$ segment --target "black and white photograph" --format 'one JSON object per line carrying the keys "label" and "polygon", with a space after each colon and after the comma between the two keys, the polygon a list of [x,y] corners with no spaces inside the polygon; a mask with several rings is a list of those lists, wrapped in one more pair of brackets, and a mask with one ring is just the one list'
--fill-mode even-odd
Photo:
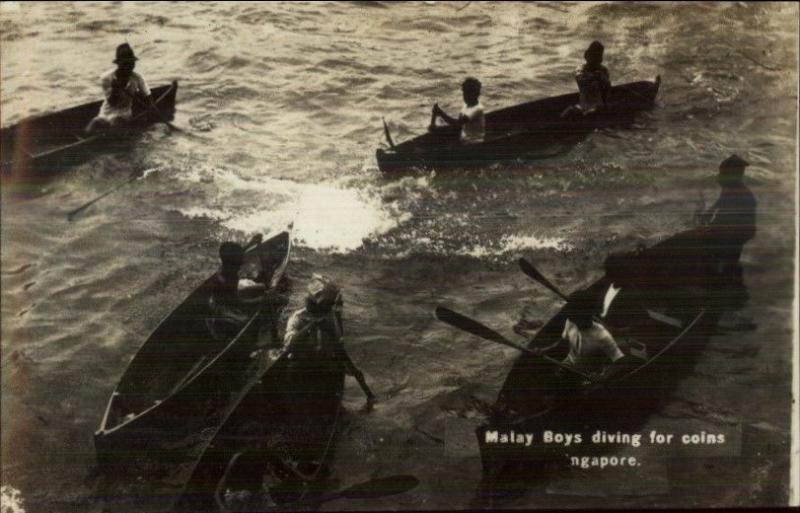
{"label": "black and white photograph", "polygon": [[0,19],[0,513],[234,513],[308,511],[459,511],[783,507],[800,505],[800,435],[798,431],[798,106],[800,7],[796,2],[509,2],[484,1],[168,2],[2,2]]}

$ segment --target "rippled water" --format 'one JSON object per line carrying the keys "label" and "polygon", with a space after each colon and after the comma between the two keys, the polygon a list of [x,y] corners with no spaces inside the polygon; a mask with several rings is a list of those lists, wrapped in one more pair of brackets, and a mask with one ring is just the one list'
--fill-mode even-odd
{"label": "rippled water", "polygon": [[[383,400],[372,415],[357,414],[362,398],[355,382],[348,381],[346,404],[349,412],[334,473],[343,486],[374,476],[408,472],[422,479],[419,489],[398,499],[330,502],[326,509],[472,507],[480,470],[470,431],[481,415],[469,406],[473,398],[491,401],[516,353],[462,334],[432,320],[432,307],[445,303],[507,333],[522,313],[545,319],[561,305],[513,267],[517,256],[526,254],[566,290],[588,283],[609,251],[663,238],[688,226],[701,189],[708,203],[718,194],[712,177],[719,161],[733,151],[749,159],[748,180],[759,199],[759,234],[743,254],[751,301],[744,311],[760,326],[752,333],[715,337],[693,376],[683,383],[668,411],[688,423],[720,418],[757,429],[776,448],[788,444],[792,273],[794,241],[798,12],[793,4],[536,3],[508,4],[473,2],[238,4],[35,4],[4,2],[0,10],[3,127],[28,115],[97,99],[99,75],[111,67],[114,46],[127,39],[140,58],[136,69],[153,85],[180,80],[175,124],[208,138],[204,141],[155,127],[131,153],[104,155],[35,187],[34,198],[2,197],[2,460],[4,497],[17,497],[28,511],[88,511],[95,509],[92,436],[110,393],[129,360],[157,322],[214,268],[217,243],[228,236],[243,241],[254,231],[274,231],[294,220],[299,246],[289,271],[301,285],[312,272],[328,273],[340,282],[346,294],[347,347]],[[484,84],[482,103],[489,109],[570,91],[586,43],[601,38],[614,83],[663,77],[656,110],[642,114],[631,130],[597,132],[561,156],[530,165],[443,174],[424,171],[389,180],[377,171],[373,151],[384,141],[380,117],[385,116],[397,141],[424,131],[434,100],[449,112],[458,110],[462,77],[476,75]],[[618,497],[611,486],[608,505],[741,505],[785,502],[787,481],[786,451],[730,470],[729,488],[690,487],[677,496]],[[162,170],[128,186],[68,222],[64,214],[137,171],[157,166]],[[531,493],[512,500],[509,506],[592,506],[595,499]]]}

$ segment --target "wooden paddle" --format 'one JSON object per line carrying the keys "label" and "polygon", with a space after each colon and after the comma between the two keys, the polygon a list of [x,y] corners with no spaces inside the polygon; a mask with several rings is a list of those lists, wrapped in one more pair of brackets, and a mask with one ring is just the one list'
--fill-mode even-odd
{"label": "wooden paddle", "polygon": [[[325,494],[317,497],[304,498],[299,501],[286,505],[279,505],[269,510],[286,511],[286,507],[295,507],[301,505],[317,505],[342,498],[349,499],[375,499],[407,492],[419,485],[419,481],[416,477],[408,475],[395,475],[374,479],[360,483],[339,491]],[[222,489],[229,476],[235,462],[243,453],[237,453],[233,457],[217,487],[215,494],[215,500],[220,512],[231,513],[232,511],[224,502]]]}
{"label": "wooden paddle", "polygon": [[208,138],[187,131],[181,128],[176,126],[166,119],[165,119],[160,110],[153,104],[147,103],[135,96],[133,96],[123,89],[122,92],[140,106],[154,113],[162,123],[163,123],[170,129],[185,135],[203,140],[208,141]]}
{"label": "wooden paddle", "polygon": [[564,294],[535,268],[530,262],[523,258],[519,258],[518,262],[520,269],[527,275],[536,281],[540,283],[555,293],[565,301],[569,301],[568,297]]}
{"label": "wooden paddle", "polygon": [[150,174],[159,170],[160,170],[160,167],[156,167],[145,170],[142,174],[134,175],[127,180],[115,186],[91,200],[90,201],[71,211],[67,215],[67,220],[72,221],[76,215],[90,206],[124,186],[134,181],[144,178]]}
{"label": "wooden paddle", "polygon": [[416,477],[409,475],[396,475],[375,479],[357,484],[343,490],[324,495],[314,501],[318,503],[326,502],[340,498],[353,499],[371,499],[400,494],[409,491],[418,486],[419,481]]}
{"label": "wooden paddle", "polygon": [[542,358],[545,361],[592,382],[596,381],[586,374],[577,370],[570,366],[552,358],[534,351],[507,339],[497,332],[474,320],[447,308],[439,306],[435,310],[435,315],[438,320],[482,338],[513,348],[525,353]]}

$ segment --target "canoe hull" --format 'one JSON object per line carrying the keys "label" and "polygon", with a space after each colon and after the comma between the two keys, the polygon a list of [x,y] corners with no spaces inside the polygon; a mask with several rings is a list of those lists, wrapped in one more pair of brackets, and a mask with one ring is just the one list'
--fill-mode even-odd
{"label": "canoe hull", "polygon": [[[282,354],[258,385],[254,387],[221,429],[199,463],[175,511],[219,511],[227,490],[248,489],[255,498],[268,492],[263,488],[266,480],[272,488],[268,494],[273,502],[285,504],[300,500],[310,493],[321,476],[321,470],[332,456],[342,412],[341,400],[344,387],[344,367],[333,363],[327,356],[316,360],[294,361]],[[310,467],[314,470],[301,476],[280,471],[292,467]]]}
{"label": "canoe hull", "polygon": [[[614,282],[624,290],[612,307],[607,323],[619,341],[640,342],[646,344],[648,356],[634,371],[600,385],[589,385],[582,378],[555,371],[553,366],[537,357],[522,355],[516,360],[492,408],[493,414],[487,422],[475,429],[485,475],[498,475],[507,471],[519,473],[540,468],[541,463],[552,461],[564,462],[567,454],[563,446],[542,444],[542,431],[582,434],[585,441],[597,430],[635,430],[669,395],[678,381],[689,373],[716,327],[722,308],[716,303],[714,289],[721,286],[702,256],[703,238],[710,235],[708,231],[694,230],[676,236],[632,257],[634,261],[627,264],[637,274],[631,277],[642,287],[625,298],[626,283],[617,276]],[[530,343],[529,347],[547,346],[559,338],[567,317],[563,310],[547,323]],[[571,295],[576,299],[580,296],[602,298],[611,281],[606,275],[589,287]],[[512,442],[502,443],[500,436],[534,434],[536,442],[527,448]],[[548,355],[559,360],[566,356],[566,344],[562,344]]]}
{"label": "canoe hull", "polygon": [[[145,507],[148,489],[162,489],[159,499],[179,497],[183,486],[216,433],[245,396],[274,363],[261,352],[266,327],[275,321],[286,294],[287,281],[281,279],[290,250],[290,233],[284,232],[264,242],[255,252],[275,274],[273,283],[278,285],[269,290],[266,300],[273,307],[266,309],[254,309],[245,325],[232,337],[215,337],[207,323],[209,316],[210,278],[199,287],[156,328],[128,366],[109,402],[101,425],[94,437],[98,466],[109,479],[109,485],[135,509]],[[168,499],[157,507],[154,503],[146,509],[156,511],[172,506]],[[121,502],[116,509],[125,510]]]}
{"label": "canoe hull", "polygon": [[0,131],[0,143],[1,153],[0,170],[4,180],[9,178],[20,179],[34,175],[48,175],[57,173],[86,160],[96,154],[113,147],[124,147],[124,143],[154,124],[174,119],[178,82],[174,81],[170,84],[153,88],[152,93],[159,114],[144,109],[134,110],[134,119],[124,132],[111,136],[88,136],[84,129],[99,112],[102,102],[96,101],[60,111],[30,117]]}
{"label": "canoe hull", "polygon": [[638,112],[653,108],[660,84],[660,76],[654,82],[644,81],[625,84],[613,87],[609,95],[609,107],[604,111],[586,116],[562,118],[561,114],[569,107],[578,104],[578,93],[563,95],[530,102],[488,113],[486,117],[486,143],[464,145],[459,142],[459,130],[454,127],[442,127],[397,145],[391,149],[377,149],[376,156],[379,169],[387,174],[415,168],[444,169],[484,166],[496,163],[519,161],[541,158],[541,150],[556,144],[567,144],[576,142],[596,129],[630,126]]}

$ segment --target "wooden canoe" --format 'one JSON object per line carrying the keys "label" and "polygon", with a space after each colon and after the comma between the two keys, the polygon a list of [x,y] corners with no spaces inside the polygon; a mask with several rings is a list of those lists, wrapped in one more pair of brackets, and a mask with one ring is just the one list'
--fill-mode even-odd
{"label": "wooden canoe", "polygon": [[[510,468],[518,472],[535,467],[544,460],[566,458],[563,446],[546,448],[539,438],[533,447],[521,447],[517,444],[496,442],[494,437],[512,433],[534,433],[538,438],[544,430],[583,434],[585,441],[596,430],[633,429],[648,416],[673,387],[677,379],[690,371],[716,325],[720,310],[714,304],[712,289],[718,285],[703,250],[708,231],[692,230],[675,236],[655,246],[619,260],[613,278],[608,274],[590,286],[570,295],[570,301],[600,305],[611,282],[622,289],[612,305],[605,323],[618,342],[628,347],[626,354],[637,355],[626,371],[604,382],[591,383],[581,377],[564,372],[539,357],[524,353],[516,360],[503,385],[488,421],[476,430],[484,470],[487,475],[494,475]],[[560,339],[570,307],[569,303],[541,328],[527,347],[547,347]],[[568,348],[565,342],[545,353],[560,362],[566,356]]]}
{"label": "wooden canoe", "polygon": [[[131,361],[111,397],[94,440],[99,468],[106,475],[115,501],[110,510],[166,511],[170,509],[180,496],[185,484],[217,432],[241,401],[274,363],[262,355],[261,347],[264,329],[274,319],[264,318],[275,309],[254,307],[248,320],[237,334],[225,338],[208,327],[212,316],[209,304],[212,276],[200,286],[157,327]],[[286,285],[284,277],[291,246],[291,232],[281,232],[248,253],[248,260],[258,255],[267,276],[271,275],[269,290],[265,296],[265,304],[279,304]]]}
{"label": "wooden canoe", "polygon": [[344,386],[345,368],[336,362],[334,355],[320,354],[317,358],[294,361],[282,349],[273,351],[272,365],[259,384],[255,386],[220,430],[194,472],[175,511],[184,512],[211,511],[223,513],[236,512],[246,504],[228,501],[230,494],[247,490],[252,494],[247,502],[247,511],[269,509],[275,506],[297,510],[309,496],[318,491],[323,468],[332,456],[343,409],[341,402]]}
{"label": "wooden canoe", "polygon": [[85,128],[99,112],[103,101],[96,101],[59,111],[28,117],[13,125],[0,130],[0,171],[5,179],[10,176],[23,177],[31,173],[52,174],[85,160],[107,147],[112,140],[124,139],[142,132],[153,124],[174,119],[176,97],[178,86],[177,80],[170,84],[158,87],[151,90],[159,114],[134,104],[134,114],[132,122],[123,133],[112,136],[85,134]]}
{"label": "wooden canoe", "polygon": [[[660,85],[660,76],[653,81],[640,81],[615,86],[610,90],[607,107],[602,111],[586,116],[562,118],[561,114],[570,106],[578,104],[578,93],[567,94],[529,102],[487,113],[486,118],[486,137],[483,143],[464,145],[459,140],[459,128],[450,126],[438,127],[432,131],[396,145],[389,141],[390,148],[379,148],[376,152],[377,165],[382,172],[389,173],[415,168],[443,169],[454,168],[465,168],[530,159],[541,158],[542,148],[577,142],[582,137],[596,129],[630,126],[637,112],[653,108]],[[386,128],[387,140],[391,136]]]}

